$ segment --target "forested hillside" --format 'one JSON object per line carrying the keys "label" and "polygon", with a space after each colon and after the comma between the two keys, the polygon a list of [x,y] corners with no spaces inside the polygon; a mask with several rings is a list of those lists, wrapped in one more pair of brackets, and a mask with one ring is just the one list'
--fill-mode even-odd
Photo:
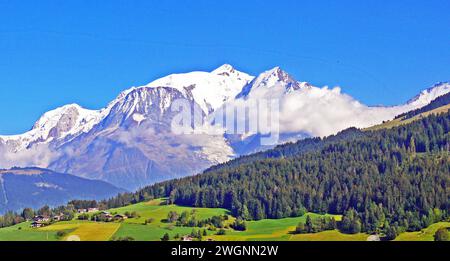
{"label": "forested hillside", "polygon": [[213,172],[218,170],[231,168],[254,161],[273,158],[283,158],[297,156],[309,152],[319,150],[330,144],[345,140],[349,141],[359,137],[365,136],[364,132],[356,128],[349,128],[338,133],[338,134],[323,138],[318,137],[303,139],[294,143],[290,142],[285,144],[279,145],[272,149],[240,157],[222,164],[215,165],[204,171],[204,173]]}
{"label": "forested hillside", "polygon": [[[438,115],[434,114],[408,124],[389,129],[362,132],[356,129],[349,129],[337,135],[322,139],[311,139],[281,146],[267,152],[249,156],[210,169],[201,175],[159,183],[142,189],[134,193],[125,193],[97,203],[100,209],[116,208],[155,198],[168,197],[170,202],[185,206],[219,208],[229,209],[238,219],[253,220],[301,216],[307,212],[342,214],[343,218],[339,225],[341,231],[349,233],[368,232],[383,232],[387,239],[392,239],[403,231],[416,231],[449,217],[450,151],[450,111]],[[21,222],[19,214],[8,213],[4,220],[4,227]],[[297,229],[300,234],[309,225]],[[74,208],[70,204],[61,209]]]}
{"label": "forested hillside", "polygon": [[304,210],[321,213],[344,214],[344,221],[353,226],[352,231],[360,230],[369,232],[383,230],[388,233],[397,233],[405,230],[414,231],[447,217],[449,209],[450,155],[450,111],[437,116],[433,115],[410,124],[386,130],[368,132],[364,135],[352,136],[349,140],[341,139],[323,144],[318,139],[316,149],[293,157],[274,159],[262,159],[245,163],[241,160],[240,165],[213,169],[202,175],[160,183],[146,188],[137,193],[134,198],[150,195],[156,197],[169,196],[173,202],[183,205],[205,207],[221,207],[231,210],[234,215],[247,219],[279,218],[300,215]]}
{"label": "forested hillside", "polygon": [[[338,133],[338,134],[323,138],[318,137],[303,139],[294,143],[292,142],[276,146],[275,148],[269,150],[247,155],[245,155],[225,163],[213,166],[206,170],[205,173],[220,170],[218,169],[231,168],[252,161],[271,158],[282,158],[294,156],[313,151],[322,149],[329,144],[344,140],[347,141],[360,137],[365,136],[365,132],[355,128],[349,128]],[[431,111],[438,108],[449,105],[450,103],[450,93],[438,97],[425,106],[421,108],[401,114],[395,117],[395,119],[399,119],[406,120],[425,112]]]}

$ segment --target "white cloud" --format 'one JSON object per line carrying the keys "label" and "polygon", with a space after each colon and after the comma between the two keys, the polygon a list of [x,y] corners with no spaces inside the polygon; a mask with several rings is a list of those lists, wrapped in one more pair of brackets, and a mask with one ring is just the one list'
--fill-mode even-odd
{"label": "white cloud", "polygon": [[[284,87],[280,85],[276,85],[271,88],[257,88],[252,91],[246,100],[240,99],[227,104],[227,106],[241,108],[246,106],[250,108],[255,107],[254,104],[259,103],[264,100],[277,99],[280,105],[279,118],[279,129],[281,133],[290,133],[305,132],[315,136],[324,136],[334,134],[346,128],[353,127],[364,128],[378,124],[386,120],[390,120],[400,113],[414,109],[412,105],[406,105],[391,107],[370,107],[363,104],[354,99],[349,95],[341,93],[341,89],[337,87],[330,89],[327,87],[320,88],[316,87],[309,87],[299,90],[286,93]],[[237,124],[243,124],[247,120],[243,117],[236,119]]]}
{"label": "white cloud", "polygon": [[61,154],[49,148],[48,144],[37,144],[29,148],[16,152],[12,152],[7,149],[5,145],[0,145],[0,168],[24,167],[28,167],[32,166],[45,168],[50,164],[52,160],[58,157]]}

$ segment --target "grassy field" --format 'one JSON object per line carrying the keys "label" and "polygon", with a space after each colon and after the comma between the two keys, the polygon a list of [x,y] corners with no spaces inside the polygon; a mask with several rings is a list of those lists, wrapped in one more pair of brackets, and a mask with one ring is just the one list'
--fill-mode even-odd
{"label": "grassy field", "polygon": [[166,219],[169,212],[172,211],[179,213],[186,211],[191,212],[193,209],[196,213],[195,215],[197,219],[204,219],[219,215],[229,214],[227,210],[218,208],[199,208],[185,207],[174,205],[163,205],[163,200],[159,199],[148,202],[140,203],[133,205],[109,210],[112,213],[124,214],[126,211],[131,212],[135,211],[141,216],[138,218],[126,219],[123,223],[128,224],[143,224],[147,219],[151,218],[155,219],[152,225],[156,225],[163,226],[168,224],[162,222],[162,220]]}
{"label": "grassy field", "polygon": [[[191,233],[193,228],[185,227],[177,227],[172,224],[164,223],[163,220],[166,219],[169,212],[174,211],[181,214],[184,211],[190,211],[195,210],[195,215],[198,220],[209,218],[215,216],[229,214],[227,210],[216,208],[197,208],[185,207],[174,205],[160,205],[165,202],[162,200],[154,200],[149,202],[141,203],[121,208],[111,209],[111,213],[118,213],[122,214],[128,211],[130,212],[135,211],[141,216],[138,218],[133,218],[125,220],[122,222],[120,227],[114,237],[123,237],[130,236],[139,241],[158,241],[166,233],[168,233],[172,239],[177,234],[181,236]],[[148,219],[153,217],[154,221],[146,225],[143,223]]]}
{"label": "grassy field", "polygon": [[[106,223],[100,222],[82,221],[75,219],[71,221],[59,222],[43,228],[31,228],[29,222],[24,223],[14,226],[0,229],[0,241],[51,241],[73,239],[74,237],[82,241],[106,241],[114,238],[132,236],[135,240],[144,241],[159,241],[162,236],[168,232],[172,239],[176,234],[181,236],[191,233],[192,228],[184,227],[178,227],[163,221],[171,210],[180,213],[184,211],[195,211],[195,215],[197,219],[205,219],[213,216],[229,214],[226,209],[198,208],[193,208],[174,205],[161,205],[165,200],[160,199],[125,207],[108,210],[112,213],[124,214],[126,211],[131,212],[136,211],[140,217],[127,219],[122,222],[110,222]],[[57,235],[58,230],[66,232],[66,236],[58,239]],[[143,223],[151,217],[154,221],[146,225]]]}
{"label": "grassy field", "polygon": [[445,228],[450,229],[450,222],[440,222],[433,224],[430,226],[417,232],[406,232],[399,235],[395,240],[396,241],[434,241],[434,237],[433,237],[436,231],[440,228]]}
{"label": "grassy field", "polygon": [[269,219],[257,221],[251,221],[247,222],[247,230],[242,232],[229,230],[226,235],[220,235],[222,236],[215,235],[206,237],[218,241],[299,241],[322,240],[328,240],[326,235],[330,235],[334,236],[330,240],[362,240],[365,241],[369,235],[363,234],[358,234],[358,236],[341,234],[339,231],[329,231],[312,234],[302,234],[296,235],[292,234],[299,222],[305,222],[307,215],[308,215],[314,218],[326,216],[333,217],[338,221],[342,220],[340,215],[321,215],[313,213],[308,213],[308,214],[301,217],[278,219]]}
{"label": "grassy field", "polygon": [[306,234],[292,235],[290,239],[288,240],[293,241],[366,241],[369,236],[369,235],[364,233],[352,234],[344,234],[340,232],[337,230],[333,230],[331,231],[325,231],[318,233],[310,234]]}
{"label": "grassy field", "polygon": [[110,239],[117,231],[121,225],[120,223],[106,223],[83,221],[71,221],[67,222],[60,222],[47,227],[41,228],[37,231],[51,231],[56,233],[58,231],[69,231],[69,233],[63,238],[60,240],[70,240],[71,238],[75,238],[84,241],[106,241]]}
{"label": "grassy field", "polygon": [[[131,237],[138,241],[158,241],[167,232],[172,240],[177,235],[181,236],[190,234],[193,228],[187,227],[178,227],[165,221],[170,211],[175,211],[181,214],[184,211],[195,211],[195,217],[199,220],[219,215],[229,215],[228,211],[224,209],[200,208],[193,208],[174,205],[164,205],[164,200],[160,199],[124,207],[108,210],[112,213],[138,212],[139,217],[127,219],[121,222],[111,222],[107,223],[75,220],[56,223],[43,228],[31,228],[29,222],[6,228],[0,229],[0,241],[55,241],[60,240],[105,241],[117,238]],[[278,219],[270,219],[247,222],[247,230],[242,232],[226,229],[226,235],[215,235],[216,232],[208,231],[204,239],[211,239],[217,241],[366,241],[369,235],[364,233],[352,235],[344,234],[336,230],[328,231],[312,234],[292,234],[299,222],[304,222],[309,214],[313,219],[324,215],[309,213],[301,217]],[[450,222],[439,222],[419,232],[409,232],[401,234],[396,240],[411,241],[422,241],[433,240],[433,236],[436,230],[441,227],[450,227]],[[334,217],[338,222],[342,217],[338,215],[325,215]],[[61,237],[56,236],[58,231],[64,231],[65,235]],[[230,217],[226,224],[232,223],[234,218]],[[144,224],[149,218],[154,220],[150,223]]]}
{"label": "grassy field", "polygon": [[[30,228],[30,222],[26,222],[17,225],[5,228],[0,229],[0,241],[57,241],[62,239],[57,237],[57,231],[36,229]],[[63,230],[67,232],[71,230]]]}

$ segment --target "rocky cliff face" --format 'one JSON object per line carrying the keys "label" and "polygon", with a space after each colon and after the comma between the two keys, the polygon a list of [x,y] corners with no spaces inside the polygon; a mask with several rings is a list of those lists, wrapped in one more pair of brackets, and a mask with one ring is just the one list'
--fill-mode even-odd
{"label": "rocky cliff face", "polygon": [[89,178],[98,178],[131,189],[135,189],[156,182],[187,175],[198,172],[212,164],[226,161],[234,154],[222,136],[196,135],[174,135],[171,129],[171,121],[177,112],[171,111],[171,104],[178,99],[188,102],[191,107],[198,106],[190,95],[183,94],[176,89],[165,87],[145,87],[133,90],[120,101],[112,107],[109,114],[89,132],[79,136],[68,143],[64,144],[57,149],[63,153],[48,167],[62,172],[75,173],[84,173],[83,176]]}

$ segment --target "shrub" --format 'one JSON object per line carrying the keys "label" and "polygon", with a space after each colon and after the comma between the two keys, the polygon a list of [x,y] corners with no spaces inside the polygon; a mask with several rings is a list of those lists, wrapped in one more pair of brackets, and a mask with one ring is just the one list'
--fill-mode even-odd
{"label": "shrub", "polygon": [[215,234],[218,235],[226,235],[226,230],[225,229],[221,229]]}
{"label": "shrub", "polygon": [[441,228],[437,230],[434,235],[434,240],[437,241],[449,241],[449,233],[447,229],[448,228]]}
{"label": "shrub", "polygon": [[67,232],[65,231],[58,231],[56,235],[57,235],[58,238],[61,238],[67,235]]}

